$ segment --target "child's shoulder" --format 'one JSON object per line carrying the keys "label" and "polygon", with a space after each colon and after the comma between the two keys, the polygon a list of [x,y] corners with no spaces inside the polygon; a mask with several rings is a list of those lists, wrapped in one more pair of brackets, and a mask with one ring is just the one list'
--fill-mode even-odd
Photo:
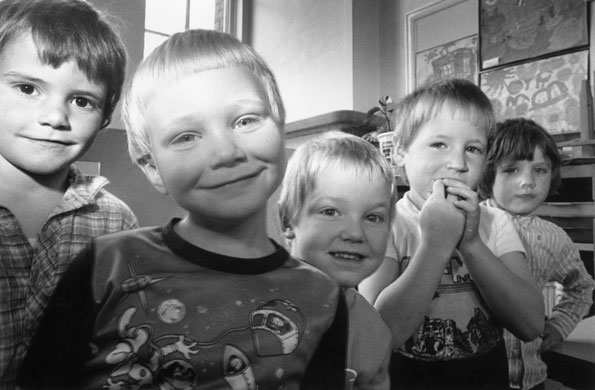
{"label": "child's shoulder", "polygon": [[565,241],[568,243],[572,243],[572,239],[564,229],[560,226],[553,222],[547,220],[536,215],[531,216],[534,222],[530,227],[534,229],[538,229],[545,235],[551,237],[558,237],[559,240]]}
{"label": "child's shoulder", "polygon": [[137,243],[141,245],[152,242],[157,243],[162,243],[162,226],[152,226],[150,227],[143,227],[127,230],[123,230],[98,236],[93,239],[93,245],[97,248],[111,248],[126,247],[132,244]]}
{"label": "child's shoulder", "polygon": [[486,225],[494,225],[499,226],[503,225],[512,224],[512,218],[510,214],[504,210],[496,207],[490,206],[484,203],[480,203],[479,207],[480,211],[480,224],[485,226]]}
{"label": "child's shoulder", "polygon": [[391,345],[390,341],[392,337],[391,331],[374,306],[354,288],[347,288],[343,292],[349,313],[350,326],[356,326],[360,325],[365,327],[365,333],[369,335],[373,334],[376,339],[385,340],[386,345]]}
{"label": "child's shoulder", "polygon": [[304,277],[310,277],[322,283],[331,285],[338,286],[337,282],[326,274],[324,272],[303,260],[298,259],[290,255],[285,265],[295,270],[296,272],[296,278],[298,274],[303,274]]}
{"label": "child's shoulder", "polygon": [[98,211],[104,212],[108,212],[116,217],[123,219],[125,223],[128,227],[136,227],[138,224],[136,216],[128,205],[119,198],[104,188],[110,182],[102,176],[86,176],[73,167],[69,174],[69,178],[70,184],[65,194],[65,200],[77,202],[83,205],[90,204],[95,204]]}

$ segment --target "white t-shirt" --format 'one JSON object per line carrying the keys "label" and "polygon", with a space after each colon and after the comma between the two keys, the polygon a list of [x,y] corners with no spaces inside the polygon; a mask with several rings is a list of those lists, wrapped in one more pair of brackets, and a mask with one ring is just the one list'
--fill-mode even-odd
{"label": "white t-shirt", "polygon": [[[497,345],[502,339],[502,328],[497,324],[489,311],[465,265],[461,254],[458,250],[453,253],[450,261],[445,269],[432,302],[427,309],[424,321],[413,336],[398,351],[409,358],[431,361],[438,361],[467,358],[484,354]],[[420,244],[419,210],[411,201],[407,192],[404,197],[398,201],[395,222],[392,228],[391,236],[386,255],[398,263],[398,275],[402,274]],[[479,236],[489,249],[498,257],[511,252],[525,252],[523,245],[509,216],[501,210],[480,206]]]}

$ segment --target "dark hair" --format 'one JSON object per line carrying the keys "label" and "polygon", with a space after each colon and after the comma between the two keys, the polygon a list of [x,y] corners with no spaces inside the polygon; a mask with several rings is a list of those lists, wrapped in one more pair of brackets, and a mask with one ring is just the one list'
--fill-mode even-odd
{"label": "dark hair", "polygon": [[523,118],[513,118],[497,124],[496,134],[492,140],[486,160],[486,166],[484,175],[479,185],[479,191],[482,197],[487,198],[491,196],[498,166],[504,162],[513,161],[533,160],[535,148],[539,148],[543,151],[544,157],[551,163],[552,174],[549,194],[553,194],[559,187],[561,182],[561,176],[560,169],[562,162],[557,146],[551,135],[541,126],[532,120]]}
{"label": "dark hair", "polygon": [[101,13],[86,1],[80,0],[2,0],[0,4],[0,51],[13,40],[23,34],[30,33],[37,47],[40,61],[55,68],[72,59],[91,81],[105,86],[106,94],[102,126],[107,126],[120,96],[125,77],[126,53],[125,47],[119,36]]}

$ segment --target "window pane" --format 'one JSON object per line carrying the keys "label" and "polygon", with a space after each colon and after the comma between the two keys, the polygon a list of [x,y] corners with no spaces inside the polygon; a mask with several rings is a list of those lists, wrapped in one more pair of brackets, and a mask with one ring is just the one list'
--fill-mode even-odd
{"label": "window pane", "polygon": [[145,58],[158,46],[164,41],[168,38],[168,36],[156,34],[149,32],[145,32],[144,37],[144,56]]}
{"label": "window pane", "polygon": [[190,5],[190,13],[189,28],[194,29],[194,28],[209,29],[215,29],[215,18],[216,6],[217,0],[191,0]]}
{"label": "window pane", "polygon": [[185,30],[186,18],[186,0],[146,0],[145,29],[167,34],[171,35],[176,32]]}

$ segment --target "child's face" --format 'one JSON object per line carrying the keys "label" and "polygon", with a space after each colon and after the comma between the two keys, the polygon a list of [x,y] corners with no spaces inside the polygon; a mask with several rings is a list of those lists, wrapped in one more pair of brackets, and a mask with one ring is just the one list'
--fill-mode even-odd
{"label": "child's face", "polygon": [[294,237],[291,242],[291,252],[293,256],[305,260],[334,278],[341,286],[354,287],[377,269],[383,260],[389,235],[390,223],[389,218],[391,203],[390,188],[380,175],[370,178],[367,173],[359,173],[352,169],[334,167],[320,172],[312,192],[308,194],[294,224],[290,230]]}
{"label": "child's face", "polygon": [[259,80],[248,71],[235,68],[227,68],[202,72],[188,76],[158,91],[147,109],[148,134],[151,142],[152,156],[157,168],[145,166],[144,170],[150,181],[163,193],[169,193],[182,208],[189,211],[191,216],[207,223],[241,221],[256,215],[260,218],[266,211],[266,201],[280,183],[285,170],[284,140],[280,129],[273,119],[265,92]]}
{"label": "child's face", "polygon": [[407,149],[397,151],[398,161],[404,165],[412,196],[412,200],[420,207],[432,190],[433,183],[436,179],[449,178],[459,180],[474,190],[483,173],[487,143],[487,137],[484,131],[478,129],[472,124],[462,118],[453,117],[449,111],[440,114],[422,126]]}
{"label": "child's face", "polygon": [[520,215],[526,215],[532,213],[548,197],[552,176],[552,171],[550,162],[545,158],[541,148],[536,148],[533,155],[533,161],[525,160],[504,162],[498,166],[492,191],[492,198],[500,207],[512,213]]}
{"label": "child's face", "polygon": [[56,68],[40,62],[35,44],[30,34],[24,34],[14,39],[0,53],[0,125],[0,166],[8,164],[34,175],[51,175],[63,172],[88,149],[101,126],[103,115],[105,88],[89,80],[75,62],[69,61]]}

